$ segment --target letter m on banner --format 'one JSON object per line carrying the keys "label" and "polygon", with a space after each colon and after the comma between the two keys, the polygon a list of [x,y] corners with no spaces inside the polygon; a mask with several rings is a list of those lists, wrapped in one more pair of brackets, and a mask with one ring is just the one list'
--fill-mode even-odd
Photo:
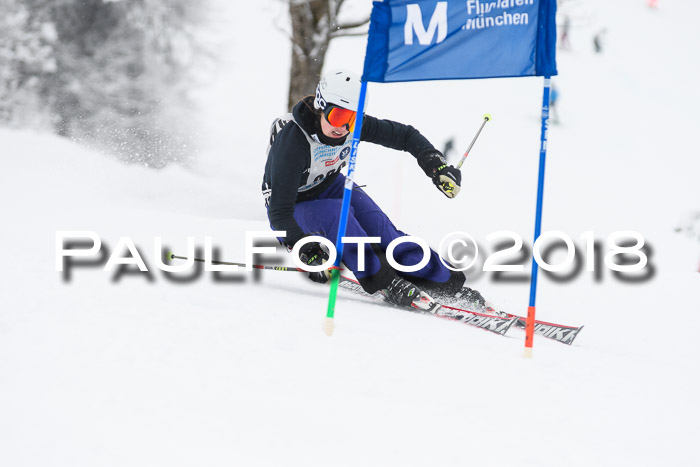
{"label": "letter m on banner", "polygon": [[414,33],[417,37],[420,45],[430,45],[437,29],[437,39],[436,44],[441,42],[447,37],[447,1],[442,1],[437,3],[429,23],[427,30],[424,28],[422,12],[420,4],[414,3],[406,5],[406,19],[404,29],[404,45],[413,45]]}

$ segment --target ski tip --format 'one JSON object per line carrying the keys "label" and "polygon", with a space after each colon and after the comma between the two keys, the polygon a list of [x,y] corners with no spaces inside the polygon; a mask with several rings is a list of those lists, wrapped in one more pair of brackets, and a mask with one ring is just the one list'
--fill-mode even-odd
{"label": "ski tip", "polygon": [[573,345],[574,340],[577,338],[580,332],[584,327],[583,325],[582,325],[575,330],[575,333],[572,339],[568,342],[565,342],[569,345]]}

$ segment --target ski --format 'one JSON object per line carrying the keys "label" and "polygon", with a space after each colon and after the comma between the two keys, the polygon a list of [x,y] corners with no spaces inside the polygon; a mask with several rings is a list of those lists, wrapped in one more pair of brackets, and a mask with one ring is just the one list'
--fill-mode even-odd
{"label": "ski", "polygon": [[[462,322],[501,335],[505,335],[518,321],[517,317],[508,317],[476,312],[445,305],[441,305],[433,312],[428,312],[417,309],[415,311],[445,319]],[[340,275],[339,286],[342,288],[364,296],[376,299],[378,303],[389,304],[377,295],[372,295],[367,293],[356,280]]]}
{"label": "ski", "polygon": [[[442,318],[460,321],[478,327],[503,335],[513,326],[524,329],[526,324],[526,318],[521,316],[501,311],[494,311],[495,314],[483,313],[462,309],[441,304],[441,308],[434,315]],[[535,333],[549,339],[566,344],[570,346],[584,326],[570,326],[539,320],[535,320]],[[341,275],[339,285],[343,288],[371,298],[379,298],[367,293],[356,280]]]}
{"label": "ski", "polygon": [[512,318],[471,311],[442,304],[435,315],[439,317],[458,321],[490,331],[504,336],[508,330],[515,325],[518,321],[516,317]]}
{"label": "ski", "polygon": [[[535,320],[535,334],[569,345],[571,345],[579,333],[583,329],[583,325],[578,327],[558,324],[539,320]],[[526,325],[526,318],[521,316],[516,315],[501,311],[496,311],[497,315],[507,318],[517,318],[516,327],[524,329]]]}

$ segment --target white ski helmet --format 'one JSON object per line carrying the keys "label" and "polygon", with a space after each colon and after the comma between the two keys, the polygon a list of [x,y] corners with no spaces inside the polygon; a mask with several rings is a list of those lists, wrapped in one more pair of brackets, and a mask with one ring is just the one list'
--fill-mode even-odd
{"label": "white ski helmet", "polygon": [[361,80],[359,76],[349,71],[341,69],[337,69],[325,73],[317,85],[314,103],[315,109],[325,110],[328,104],[332,104],[349,110],[358,111]]}

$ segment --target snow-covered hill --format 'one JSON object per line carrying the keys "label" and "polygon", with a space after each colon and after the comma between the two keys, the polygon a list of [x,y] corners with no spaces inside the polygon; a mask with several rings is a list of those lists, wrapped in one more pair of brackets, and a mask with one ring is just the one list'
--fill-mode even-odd
{"label": "snow-covered hill", "polygon": [[[563,230],[582,246],[579,235],[591,229],[601,241],[616,230],[639,230],[651,247],[652,278],[636,283],[622,282],[605,269],[600,280],[584,270],[563,284],[541,276],[538,298],[538,318],[586,326],[572,347],[536,337],[534,359],[522,359],[523,335],[513,329],[505,339],[467,326],[367,303],[343,292],[336,309],[337,332],[329,339],[320,331],[328,292],[297,274],[276,272],[201,275],[177,282],[157,268],[154,237],[176,252],[186,251],[187,237],[211,237],[225,259],[243,261],[245,232],[269,230],[258,190],[269,123],[282,109],[286,84],[278,82],[288,64],[284,35],[270,18],[282,17],[279,3],[271,0],[236,5],[247,13],[232,15],[231,70],[207,91],[211,143],[191,172],[174,166],[160,172],[121,163],[50,135],[0,130],[0,190],[3,217],[0,322],[0,460],[7,466],[185,466],[190,465],[293,466],[632,465],[695,465],[694,443],[700,434],[697,328],[700,324],[700,246],[673,229],[698,206],[700,162],[693,152],[699,102],[696,17],[700,7],[691,1],[664,2],[654,11],[643,0],[567,2],[573,20],[572,51],[558,53],[559,123],[550,132],[543,230]],[[409,156],[371,145],[361,146],[356,178],[401,227],[436,245],[447,232],[466,230],[486,245],[485,235],[504,228],[531,239],[537,170],[541,79],[370,85],[370,114],[413,124],[439,146],[454,135],[458,148],[465,148],[486,111],[494,115],[464,166],[465,185],[458,199],[446,200],[427,180]],[[70,280],[56,270],[56,231],[90,230],[99,234],[109,255],[123,236],[133,239],[151,272],[117,275],[97,265],[71,268]],[[505,309],[524,315],[529,291],[528,282],[503,283],[483,274],[473,284]],[[365,38],[336,40],[327,64],[360,70]],[[607,27],[604,54],[595,54],[590,43],[594,31]],[[267,24],[254,50],[240,38],[259,24]],[[273,264],[289,261],[281,250],[265,259]],[[411,207],[418,207],[427,215],[412,217]]]}

